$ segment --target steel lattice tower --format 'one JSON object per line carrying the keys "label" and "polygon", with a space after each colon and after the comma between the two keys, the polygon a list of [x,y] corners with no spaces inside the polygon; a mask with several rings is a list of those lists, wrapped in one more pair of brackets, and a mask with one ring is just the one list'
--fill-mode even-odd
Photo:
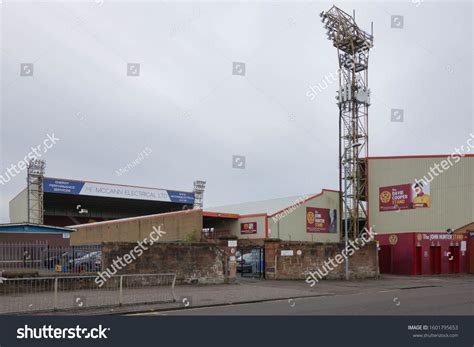
{"label": "steel lattice tower", "polygon": [[203,207],[203,194],[205,189],[206,183],[206,181],[199,180],[195,180],[197,181],[194,181],[194,204],[193,209],[198,209]]}
{"label": "steel lattice tower", "polygon": [[336,98],[339,109],[339,176],[341,196],[340,203],[341,216],[350,238],[357,238],[366,226],[367,220],[366,185],[366,159],[368,155],[368,108],[370,104],[370,91],[368,87],[368,70],[369,52],[373,45],[373,25],[370,35],[358,27],[355,21],[355,13],[352,17],[334,5],[326,12],[322,11],[320,15],[327,31],[327,36],[337,50],[339,65],[339,90]]}
{"label": "steel lattice tower", "polygon": [[43,180],[45,169],[46,164],[44,160],[37,159],[33,159],[29,161],[27,169],[27,207],[28,211],[27,220],[28,223],[37,224],[44,224],[43,198]]}

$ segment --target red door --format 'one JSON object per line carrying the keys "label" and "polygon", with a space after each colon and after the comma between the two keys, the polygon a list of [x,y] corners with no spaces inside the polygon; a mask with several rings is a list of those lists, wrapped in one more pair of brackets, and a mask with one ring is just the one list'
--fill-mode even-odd
{"label": "red door", "polygon": [[471,273],[474,273],[474,233],[471,232],[470,234],[469,243],[469,253],[468,251],[469,257],[469,270],[467,270]]}
{"label": "red door", "polygon": [[381,247],[380,245],[379,260],[379,265],[380,273],[392,273],[392,246],[388,245],[382,245]]}
{"label": "red door", "polygon": [[449,265],[448,267],[449,273],[454,273],[454,261],[453,246],[450,246],[449,249],[449,251],[447,255],[448,259],[448,263]]}
{"label": "red door", "polygon": [[430,249],[430,273],[433,274],[437,274],[441,273],[441,247],[439,246],[431,246]]}
{"label": "red door", "polygon": [[434,274],[435,272],[435,247],[431,246],[430,249],[430,255],[429,259],[430,265],[430,274]]}
{"label": "red door", "polygon": [[436,247],[435,248],[435,273],[437,274],[441,274],[441,265],[442,255],[441,248],[442,247],[438,246]]}
{"label": "red door", "polygon": [[452,273],[459,273],[460,263],[459,265],[460,259],[460,251],[459,246],[450,246],[449,251],[448,257],[449,263],[449,272]]}
{"label": "red door", "polygon": [[423,273],[422,268],[423,255],[422,252],[422,247],[416,247],[416,275],[420,275]]}

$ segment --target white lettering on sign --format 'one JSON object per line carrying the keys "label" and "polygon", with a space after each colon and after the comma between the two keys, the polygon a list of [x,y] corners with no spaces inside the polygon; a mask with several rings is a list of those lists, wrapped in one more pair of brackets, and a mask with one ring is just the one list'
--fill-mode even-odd
{"label": "white lettering on sign", "polygon": [[452,240],[453,238],[453,236],[449,234],[423,234],[423,239],[426,240]]}
{"label": "white lettering on sign", "polygon": [[81,195],[86,195],[106,197],[110,197],[134,199],[146,200],[161,201],[165,201],[169,202],[171,200],[166,190],[149,188],[143,188],[105,184],[86,182],[80,192]]}
{"label": "white lettering on sign", "polygon": [[402,199],[404,200],[408,199],[408,195],[406,194],[402,191],[394,191],[396,192],[392,192],[392,199],[394,200],[398,200]]}

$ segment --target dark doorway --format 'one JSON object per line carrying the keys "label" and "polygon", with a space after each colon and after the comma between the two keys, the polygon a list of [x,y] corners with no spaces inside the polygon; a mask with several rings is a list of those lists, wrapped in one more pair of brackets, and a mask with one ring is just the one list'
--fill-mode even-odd
{"label": "dark doorway", "polygon": [[469,265],[468,272],[470,273],[474,273],[474,231],[471,231],[470,234],[468,250],[469,248]]}
{"label": "dark doorway", "polygon": [[460,251],[459,246],[450,246],[448,255],[449,267],[449,272],[452,273],[459,273],[459,269],[460,265],[459,263],[460,259],[459,255]]}
{"label": "dark doorway", "polygon": [[416,248],[416,268],[415,266],[416,271],[415,275],[422,275],[423,273],[423,255],[422,248],[423,247],[419,246],[417,247]]}
{"label": "dark doorway", "polygon": [[440,274],[441,272],[441,247],[439,246],[431,246],[430,249],[430,273],[433,274]]}
{"label": "dark doorway", "polygon": [[243,277],[261,278],[265,278],[265,270],[264,247],[246,247],[244,248],[238,248],[236,253],[237,271]]}
{"label": "dark doorway", "polygon": [[381,247],[380,245],[379,258],[379,265],[380,273],[388,273],[388,274],[392,273],[392,246],[390,245],[382,245]]}

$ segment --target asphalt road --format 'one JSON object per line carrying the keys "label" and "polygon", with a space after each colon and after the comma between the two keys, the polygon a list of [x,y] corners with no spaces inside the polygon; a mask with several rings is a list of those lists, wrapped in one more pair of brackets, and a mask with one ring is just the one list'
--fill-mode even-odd
{"label": "asphalt road", "polygon": [[417,286],[400,289],[375,288],[371,291],[363,291],[356,293],[344,293],[318,297],[287,299],[245,304],[235,304],[211,307],[189,308],[182,310],[166,311],[147,313],[154,315],[474,315],[474,288],[472,280],[463,283],[443,284],[442,286],[432,285]]}

